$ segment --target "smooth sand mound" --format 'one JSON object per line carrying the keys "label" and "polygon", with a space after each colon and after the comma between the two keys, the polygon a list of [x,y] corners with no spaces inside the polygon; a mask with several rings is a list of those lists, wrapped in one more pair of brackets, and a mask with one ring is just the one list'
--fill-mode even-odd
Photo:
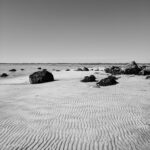
{"label": "smooth sand mound", "polygon": [[[0,82],[0,147],[1,150],[150,150],[150,127],[146,121],[148,119],[146,106],[150,103],[150,93],[149,95],[150,87],[150,82],[141,77],[132,77],[122,76],[119,80],[119,84],[111,87],[95,88],[89,88],[96,83],[81,83],[79,79],[91,73],[77,73],[72,71],[67,73],[59,72],[54,75],[59,81],[35,85],[27,84],[20,86],[20,84],[10,84],[13,83],[27,83],[27,76],[15,79],[9,79],[7,86],[3,79]],[[99,76],[99,78],[103,78],[103,76]]]}

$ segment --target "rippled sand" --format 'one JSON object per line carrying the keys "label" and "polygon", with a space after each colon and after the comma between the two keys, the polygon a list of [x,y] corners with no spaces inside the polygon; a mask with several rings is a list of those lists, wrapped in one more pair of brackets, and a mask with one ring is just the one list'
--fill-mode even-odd
{"label": "rippled sand", "polygon": [[[121,76],[117,85],[107,87],[95,88],[95,83],[84,83],[80,82],[84,75],[92,74],[95,72],[79,72],[71,71],[69,72],[62,71],[53,73],[55,77],[56,81],[43,84],[30,85],[28,81],[28,76],[24,76],[0,80],[0,150],[150,150],[150,80],[145,80],[145,77],[135,76]],[[107,75],[104,74],[96,74],[97,78],[100,79]]]}

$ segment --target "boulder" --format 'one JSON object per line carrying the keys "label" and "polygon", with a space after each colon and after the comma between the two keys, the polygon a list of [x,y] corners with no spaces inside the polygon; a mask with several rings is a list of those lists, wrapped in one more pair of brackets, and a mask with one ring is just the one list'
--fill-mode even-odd
{"label": "boulder", "polygon": [[0,77],[7,77],[9,75],[5,73],[4,73],[0,75],[2,76]]}
{"label": "boulder", "polygon": [[145,77],[147,78],[145,79],[150,79],[150,75]]}
{"label": "boulder", "polygon": [[114,75],[119,74],[123,73],[122,72],[121,68],[118,66],[113,66],[111,67],[106,68],[103,70],[107,73],[110,73]]}
{"label": "boulder", "polygon": [[83,80],[80,81],[82,82],[94,82],[96,78],[94,75],[89,75],[91,76],[85,76]]}
{"label": "boulder", "polygon": [[82,71],[88,71],[90,70],[86,67],[83,67]]}
{"label": "boulder", "polygon": [[46,82],[54,81],[54,79],[53,74],[49,72],[45,69],[44,70],[36,72],[35,72],[29,76],[29,80],[31,84],[45,83]]}
{"label": "boulder", "polygon": [[132,62],[128,64],[124,67],[123,72],[125,74],[133,74],[138,75],[141,70],[140,68],[135,61],[132,61]]}
{"label": "boulder", "polygon": [[15,72],[17,70],[15,69],[12,69],[8,71],[12,72]]}
{"label": "boulder", "polygon": [[24,71],[24,69],[19,69],[22,71]]}
{"label": "boulder", "polygon": [[97,84],[97,86],[107,86],[114,85],[118,83],[116,80],[117,80],[117,78],[113,76],[108,76],[108,77],[100,80]]}
{"label": "boulder", "polygon": [[36,69],[40,70],[43,68],[39,67]]}

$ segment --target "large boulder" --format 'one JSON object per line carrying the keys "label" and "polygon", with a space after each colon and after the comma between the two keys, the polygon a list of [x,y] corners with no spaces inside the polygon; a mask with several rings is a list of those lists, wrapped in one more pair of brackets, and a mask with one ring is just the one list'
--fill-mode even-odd
{"label": "large boulder", "polygon": [[117,80],[117,78],[113,76],[108,76],[108,77],[100,80],[97,84],[97,86],[107,86],[114,85],[118,83],[116,80]]}
{"label": "large boulder", "polygon": [[5,73],[3,73],[2,72],[1,77],[7,77],[9,75]]}
{"label": "large boulder", "polygon": [[93,75],[89,75],[91,76],[85,76],[84,79],[81,80],[81,82],[94,82],[96,79],[97,78]]}
{"label": "large boulder", "polygon": [[139,75],[150,75],[150,67],[145,67],[144,69],[139,72]]}
{"label": "large boulder", "polygon": [[138,73],[142,70],[140,68],[135,61],[132,61],[132,62],[126,65],[123,69],[123,73],[126,74],[136,74],[134,75],[140,74]]}
{"label": "large boulder", "polygon": [[88,71],[90,70],[86,67],[83,67],[82,71]]}
{"label": "large boulder", "polygon": [[106,68],[103,70],[107,73],[110,73],[114,75],[119,74],[123,73],[122,72],[121,68],[118,66],[113,66],[111,67]]}
{"label": "large boulder", "polygon": [[36,72],[35,72],[29,76],[29,80],[31,84],[45,83],[46,82],[54,81],[54,79],[53,74],[49,72],[45,69],[44,70]]}

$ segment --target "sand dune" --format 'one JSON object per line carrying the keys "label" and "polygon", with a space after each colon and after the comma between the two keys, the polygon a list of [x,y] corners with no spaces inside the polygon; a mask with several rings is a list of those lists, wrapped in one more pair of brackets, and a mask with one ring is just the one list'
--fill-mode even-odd
{"label": "sand dune", "polygon": [[[75,71],[68,72],[62,71],[53,73],[58,81],[43,84],[33,85],[29,84],[27,76],[1,80],[0,81],[0,150],[150,150],[150,127],[147,121],[149,119],[147,106],[150,104],[150,81],[146,80],[142,77],[135,77],[121,76],[118,85],[99,88],[89,88],[94,86],[95,83],[83,83],[79,80],[84,76],[94,72],[73,72]],[[97,75],[98,80],[99,79],[106,75]]]}

